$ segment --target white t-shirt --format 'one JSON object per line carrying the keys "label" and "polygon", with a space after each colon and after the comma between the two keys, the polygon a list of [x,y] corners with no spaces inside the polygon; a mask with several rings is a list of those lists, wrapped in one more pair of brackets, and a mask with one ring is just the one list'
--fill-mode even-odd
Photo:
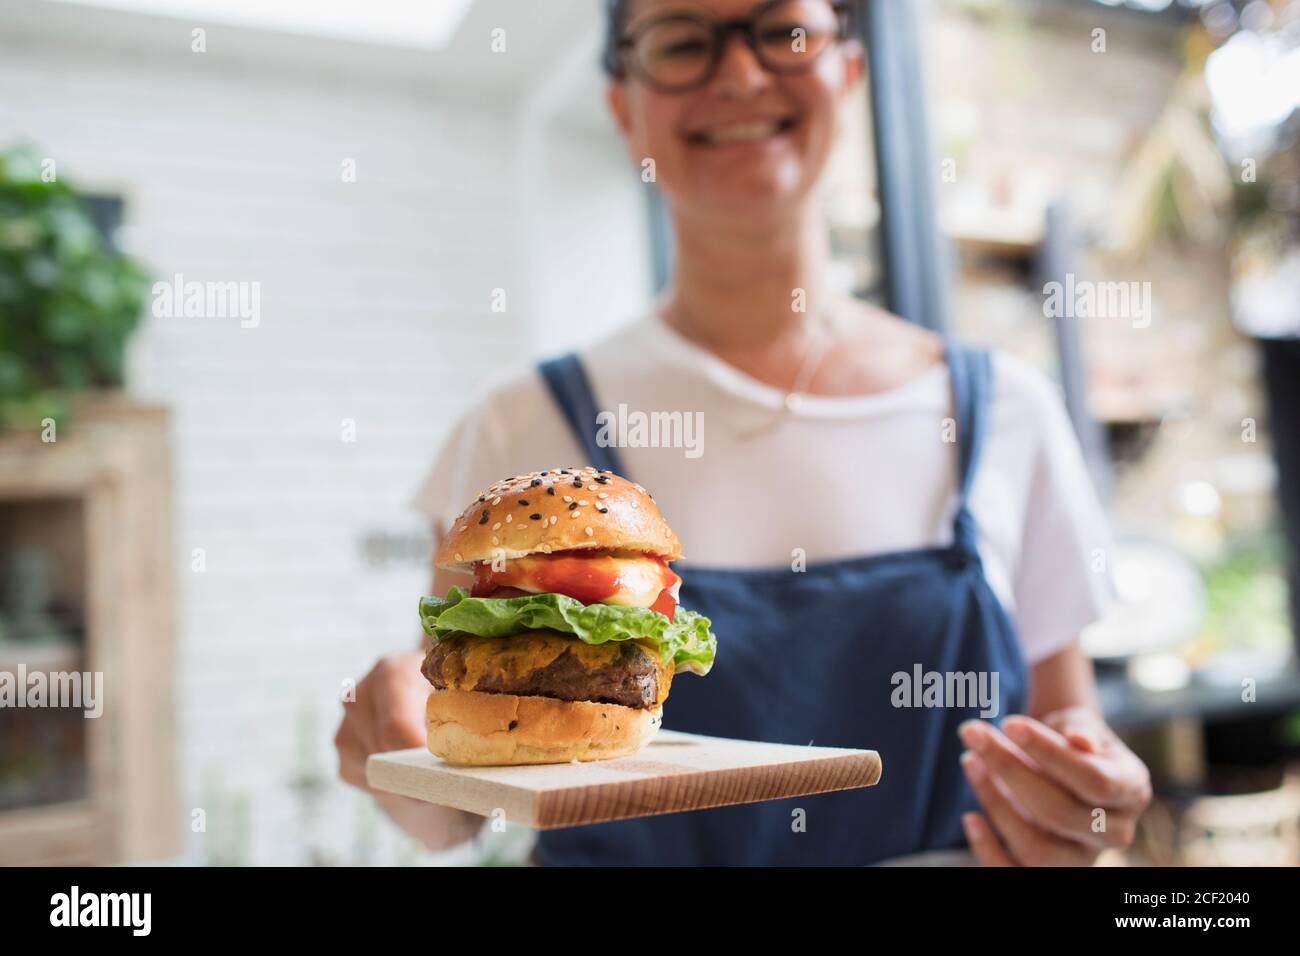
{"label": "white t-shirt", "polygon": [[[632,440],[638,413],[681,412],[701,428],[675,432],[682,447],[668,447],[669,429],[661,429],[658,448],[647,428],[636,447],[617,447],[628,477],[649,489],[682,543],[685,559],[694,565],[739,568],[789,566],[800,548],[808,564],[951,543],[956,500],[957,448],[945,423],[953,415],[948,368],[941,364],[887,393],[844,397],[808,396],[774,426],[784,394],[732,367],[650,315],[580,352],[600,410],[612,413],[612,436],[620,418]],[[978,526],[982,562],[990,586],[1016,621],[1026,659],[1032,663],[1065,648],[1104,611],[1111,592],[1107,574],[1094,570],[1109,544],[1106,522],[1057,391],[1047,379],[1018,359],[994,355],[994,398],[969,504]],[[590,463],[535,368],[498,386],[458,421],[415,499],[416,507],[446,528],[481,491],[500,478],[540,469]]]}

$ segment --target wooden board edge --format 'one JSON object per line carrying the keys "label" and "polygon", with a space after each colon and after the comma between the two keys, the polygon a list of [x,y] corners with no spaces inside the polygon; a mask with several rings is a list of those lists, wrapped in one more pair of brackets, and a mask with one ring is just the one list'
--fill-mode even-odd
{"label": "wooden board edge", "polygon": [[[799,767],[833,767],[836,771],[831,785],[812,790],[794,785],[789,773],[791,763],[692,771],[635,781],[620,781],[540,792],[535,796],[532,828],[545,830],[721,807],[870,787],[878,783],[882,773],[882,762],[877,751],[859,751],[846,754],[838,754],[796,762]],[[616,803],[623,800],[625,811],[597,818],[577,815],[578,808],[593,797],[605,797]],[[722,795],[722,799],[710,802],[693,801],[681,786],[704,779]],[[753,793],[742,801],[725,795],[735,786],[744,784]],[[634,799],[636,791],[644,793],[648,790],[657,795],[654,800],[642,802]],[[666,800],[658,796],[666,788],[669,792]],[[760,781],[758,788],[753,786],[756,779]]]}
{"label": "wooden board edge", "polygon": [[455,777],[457,783],[468,796],[463,799],[431,800],[424,787],[407,785],[403,774],[413,768],[391,761],[381,760],[386,754],[372,754],[366,759],[366,783],[374,789],[420,800],[436,806],[447,806],[484,816],[481,807],[489,801],[499,805],[492,809],[502,809],[506,821],[530,827],[536,827],[537,795],[535,791],[496,781],[486,781],[471,777]]}

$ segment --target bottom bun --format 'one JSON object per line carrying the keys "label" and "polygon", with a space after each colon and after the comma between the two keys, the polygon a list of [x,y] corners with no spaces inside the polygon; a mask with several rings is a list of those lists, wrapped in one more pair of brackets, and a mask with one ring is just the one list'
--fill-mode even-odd
{"label": "bottom bun", "polygon": [[428,750],[451,763],[473,765],[506,765],[559,763],[608,759],[633,753],[644,747],[657,734],[662,718],[662,707],[654,710],[636,709],[614,704],[447,689],[434,691],[427,700]]}

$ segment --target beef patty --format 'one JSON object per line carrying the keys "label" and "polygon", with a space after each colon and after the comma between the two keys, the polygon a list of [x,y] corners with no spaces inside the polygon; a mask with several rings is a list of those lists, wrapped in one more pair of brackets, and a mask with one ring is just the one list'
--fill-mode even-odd
{"label": "beef patty", "polygon": [[422,670],[434,688],[546,697],[562,700],[611,703],[637,709],[653,709],[667,694],[672,671],[659,665],[653,654],[639,644],[626,641],[592,645],[552,632],[534,632],[495,639],[454,633],[435,643],[426,656]]}

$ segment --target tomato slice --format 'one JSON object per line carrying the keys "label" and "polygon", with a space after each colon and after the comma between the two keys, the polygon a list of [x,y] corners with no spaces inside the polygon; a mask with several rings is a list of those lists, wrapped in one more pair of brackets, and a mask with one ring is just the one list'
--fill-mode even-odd
{"label": "tomato slice", "polygon": [[664,589],[652,605],[650,609],[663,614],[672,622],[675,617],[675,610],[677,606],[677,602],[673,597],[669,589]]}
{"label": "tomato slice", "polygon": [[[508,597],[532,592],[565,594],[587,605],[603,603],[617,594],[622,585],[618,569],[601,554],[570,553],[530,557],[526,564],[507,561],[503,569],[497,572],[488,561],[475,564],[471,595],[475,597]],[[673,619],[677,602],[671,592],[681,580],[662,559],[654,558],[662,573],[661,580],[668,585],[659,594],[650,608]]]}
{"label": "tomato slice", "polygon": [[494,596],[494,592],[498,589],[494,580],[494,574],[490,564],[486,562],[480,562],[474,566],[474,578],[471,593],[471,597],[487,597]]}
{"label": "tomato slice", "polygon": [[[534,561],[530,569],[531,582],[543,593],[560,593],[574,598],[585,604],[600,603],[618,591],[619,577],[610,571],[604,562],[590,560],[584,557],[550,556],[544,561]],[[510,587],[518,580],[508,562],[504,572],[495,572],[490,563],[482,562],[475,567],[472,595],[478,597],[487,596],[499,588]]]}

